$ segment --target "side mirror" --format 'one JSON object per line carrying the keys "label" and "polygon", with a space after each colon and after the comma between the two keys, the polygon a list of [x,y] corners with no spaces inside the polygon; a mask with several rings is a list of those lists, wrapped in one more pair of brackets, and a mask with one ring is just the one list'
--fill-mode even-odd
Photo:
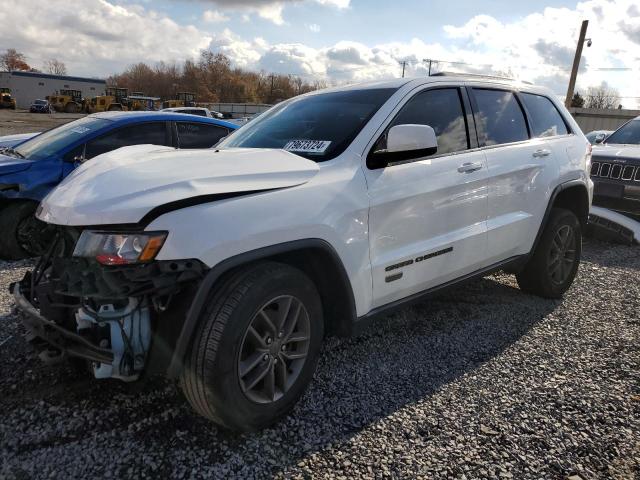
{"label": "side mirror", "polygon": [[376,150],[371,153],[368,157],[367,161],[369,168],[384,168],[390,163],[422,158],[436,153],[438,148],[436,135],[434,129],[428,125],[406,124],[393,126],[387,133],[386,149]]}
{"label": "side mirror", "polygon": [[606,138],[606,135],[602,134],[600,134],[596,136],[595,140],[595,144],[599,144],[603,143]]}

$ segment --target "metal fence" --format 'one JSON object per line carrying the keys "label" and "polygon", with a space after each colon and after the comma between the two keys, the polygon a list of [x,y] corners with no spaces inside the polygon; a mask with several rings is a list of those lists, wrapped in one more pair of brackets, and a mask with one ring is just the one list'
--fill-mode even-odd
{"label": "metal fence", "polygon": [[604,109],[589,109],[572,107],[568,109],[585,134],[594,130],[615,130],[624,123],[640,115],[640,110]]}
{"label": "metal fence", "polygon": [[263,112],[269,109],[272,106],[267,104],[243,103],[212,103],[207,106],[211,109],[218,112],[231,114],[235,118],[250,116]]}

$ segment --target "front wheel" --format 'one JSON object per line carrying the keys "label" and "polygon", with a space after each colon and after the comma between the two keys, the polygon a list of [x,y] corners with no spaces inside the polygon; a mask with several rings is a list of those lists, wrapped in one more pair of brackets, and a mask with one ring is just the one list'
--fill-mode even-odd
{"label": "front wheel", "polygon": [[201,317],[199,327],[186,358],[181,384],[185,396],[198,413],[228,428],[246,431],[260,429],[276,421],[291,410],[310,382],[316,367],[323,336],[322,308],[317,290],[309,278],[299,270],[287,265],[269,262],[247,267],[230,276],[212,296]]}
{"label": "front wheel", "polygon": [[36,218],[35,213],[38,203],[31,201],[17,201],[7,204],[0,212],[0,254],[0,258],[7,260],[17,260],[42,255],[49,246],[54,234],[52,227]]}
{"label": "front wheel", "polygon": [[580,261],[582,245],[582,235],[580,222],[574,213],[566,209],[554,208],[551,212],[549,220],[535,251],[524,268],[516,277],[521,290],[547,298],[560,298],[572,284],[576,275]]}

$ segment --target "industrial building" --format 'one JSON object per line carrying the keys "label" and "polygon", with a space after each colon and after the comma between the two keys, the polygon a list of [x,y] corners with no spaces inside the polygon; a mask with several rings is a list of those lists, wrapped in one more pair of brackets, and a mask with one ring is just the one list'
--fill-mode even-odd
{"label": "industrial building", "polygon": [[35,99],[42,99],[62,89],[79,90],[84,98],[91,98],[104,93],[106,81],[102,79],[58,75],[35,72],[12,71],[10,72],[0,72],[0,87],[7,87],[11,89],[11,94],[15,99],[17,104],[17,108],[28,108]]}

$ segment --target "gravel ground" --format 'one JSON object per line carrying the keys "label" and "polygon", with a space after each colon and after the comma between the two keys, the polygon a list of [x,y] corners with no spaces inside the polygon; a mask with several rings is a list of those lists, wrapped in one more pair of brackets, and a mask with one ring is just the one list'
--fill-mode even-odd
{"label": "gravel ground", "polygon": [[[640,478],[640,346],[640,249],[587,242],[577,281],[562,301],[544,300],[519,292],[511,275],[494,275],[443,296],[377,321],[365,335],[350,339],[328,339],[314,382],[292,414],[273,428],[254,434],[241,435],[223,431],[192,413],[175,384],[160,380],[141,385],[127,385],[113,381],[96,381],[67,367],[43,367],[24,343],[12,309],[11,297],[3,290],[0,296],[0,459],[0,477],[17,478],[165,477],[182,478],[477,478],[555,479]],[[29,263],[0,264],[0,285],[20,278]]]}
{"label": "gravel ground", "polygon": [[22,133],[41,132],[84,116],[83,114],[68,114],[64,113],[42,114],[31,113],[26,110],[18,110],[0,109],[0,135],[8,135]]}

